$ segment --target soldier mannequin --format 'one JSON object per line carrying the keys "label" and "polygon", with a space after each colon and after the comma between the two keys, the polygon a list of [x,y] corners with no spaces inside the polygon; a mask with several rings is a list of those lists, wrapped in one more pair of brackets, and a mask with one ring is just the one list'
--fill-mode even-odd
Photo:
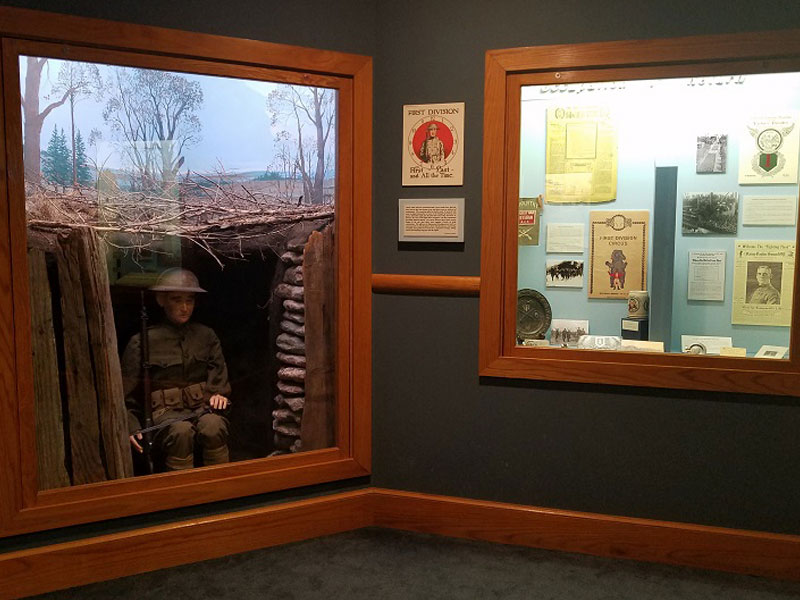
{"label": "soldier mannequin", "polygon": [[[190,321],[195,305],[195,294],[207,292],[200,287],[197,277],[186,269],[175,268],[164,271],[151,289],[164,312],[164,321],[148,329],[152,414],[154,424],[188,415],[204,406],[221,411],[228,407],[230,390],[226,366],[219,340],[211,328]],[[155,434],[154,444],[164,456],[164,464],[169,471],[193,468],[195,445],[201,447],[204,466],[228,462],[228,420],[220,414],[212,412],[192,419],[173,423]],[[141,434],[134,434],[141,426],[141,363],[140,334],[135,334],[129,342],[122,356],[122,371],[131,443],[135,451],[142,452]]]}

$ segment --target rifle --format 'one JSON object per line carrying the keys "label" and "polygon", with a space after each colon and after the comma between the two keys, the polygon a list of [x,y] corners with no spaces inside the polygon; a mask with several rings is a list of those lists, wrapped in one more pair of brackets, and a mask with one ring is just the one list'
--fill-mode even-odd
{"label": "rifle", "polygon": [[136,431],[133,435],[143,434],[142,435],[152,434],[175,423],[189,420],[201,417],[202,416],[213,411],[210,407],[202,407],[186,415],[170,419],[163,421],[156,425],[147,426]]}
{"label": "rifle", "polygon": [[153,441],[152,428],[154,425],[152,415],[151,386],[149,355],[148,324],[148,316],[145,301],[145,295],[143,289],[141,292],[141,310],[140,317],[141,323],[140,342],[143,397],[144,424],[147,431],[139,430],[143,435],[142,446],[149,474],[154,473],[154,466],[152,454],[153,448]]}

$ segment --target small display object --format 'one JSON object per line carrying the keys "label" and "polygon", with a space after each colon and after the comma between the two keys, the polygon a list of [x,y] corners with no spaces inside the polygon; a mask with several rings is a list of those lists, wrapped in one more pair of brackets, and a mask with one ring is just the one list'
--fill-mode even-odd
{"label": "small display object", "polygon": [[626,317],[621,319],[621,338],[629,340],[649,340],[649,319],[646,317],[642,318],[636,317]]}
{"label": "small display object", "polygon": [[723,346],[720,350],[720,356],[739,357],[746,357],[747,353],[746,348],[742,347]]}
{"label": "small display object", "polygon": [[589,332],[589,320],[553,319],[550,334],[550,344],[563,347],[577,347],[578,340]]}
{"label": "small display object", "polygon": [[786,241],[741,241],[736,243],[735,252],[732,313],[732,324],[779,326],[790,326],[794,275],[795,243]]}
{"label": "small display object", "polygon": [[617,191],[617,127],[608,106],[559,106],[547,110],[546,167],[546,179],[545,200],[549,203],[598,203],[614,201]]}
{"label": "small display object", "polygon": [[763,345],[755,354],[755,358],[760,358],[781,359],[785,357],[789,349],[788,347],[767,345]]}
{"label": "small display object", "polygon": [[720,355],[723,348],[732,346],[732,337],[716,336],[686,335],[681,335],[681,345],[684,353],[697,354],[701,354]]}
{"label": "small display object", "polygon": [[538,291],[531,289],[523,289],[518,291],[517,314],[517,339],[520,344],[529,339],[544,339],[546,331],[550,326],[552,318],[552,312],[548,300]]}
{"label": "small display object", "polygon": [[739,184],[796,184],[798,180],[798,160],[800,145],[800,132],[798,132],[798,112],[790,111],[785,113],[752,117],[745,122],[740,138]]}
{"label": "small display object", "polygon": [[646,318],[649,314],[650,302],[648,292],[643,290],[636,291],[630,291],[628,299],[628,318]]}
{"label": "small display object", "polygon": [[558,260],[548,259],[546,262],[546,268],[545,281],[547,287],[556,287],[579,288],[583,288],[584,260]]}
{"label": "small display object", "polygon": [[660,341],[646,341],[623,339],[621,343],[621,350],[626,351],[652,352],[659,353],[664,353],[664,344]]}
{"label": "small display object", "polygon": [[696,171],[698,174],[713,173],[725,173],[727,162],[727,146],[728,138],[727,134],[713,134],[711,135],[702,135],[697,137]]}
{"label": "small display object", "polygon": [[734,192],[726,193],[693,193],[684,195],[683,206],[682,234],[736,234],[738,221],[738,193]]}
{"label": "small display object", "polygon": [[465,103],[414,105],[403,105],[403,137],[402,186],[459,186],[463,184],[464,130],[464,119]]}
{"label": "small display object", "polygon": [[593,211],[589,213],[590,223],[590,254],[591,260],[588,298],[606,298],[627,299],[629,290],[646,290],[649,219],[649,211]]}
{"label": "small display object", "polygon": [[614,350],[619,350],[621,347],[622,338],[618,336],[598,335],[584,335],[579,338],[577,346],[578,349]]}
{"label": "small display object", "polygon": [[398,227],[398,242],[464,242],[464,198],[449,198],[447,199],[399,199],[398,204],[399,208]]}

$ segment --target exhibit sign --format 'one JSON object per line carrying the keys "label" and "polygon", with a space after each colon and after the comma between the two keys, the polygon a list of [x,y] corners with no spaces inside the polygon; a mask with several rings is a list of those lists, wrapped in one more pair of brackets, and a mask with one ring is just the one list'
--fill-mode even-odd
{"label": "exhibit sign", "polygon": [[399,199],[398,236],[398,242],[464,242],[464,198],[449,198],[447,199]]}
{"label": "exhibit sign", "polygon": [[800,147],[800,133],[797,126],[798,116],[794,111],[782,114],[758,116],[747,121],[740,135],[739,170],[739,184],[796,184],[798,180],[798,159]]}
{"label": "exhibit sign", "polygon": [[789,226],[794,227],[796,223],[797,207],[797,197],[792,195],[774,196],[744,196],[742,206],[742,223],[746,226]]}
{"label": "exhibit sign", "polygon": [[459,186],[463,184],[464,128],[464,117],[465,103],[457,103],[414,105],[403,105],[403,131],[402,186]]}
{"label": "exhibit sign", "polygon": [[775,326],[790,326],[794,276],[795,248],[794,242],[782,241],[738,241],[735,247],[734,274],[731,324]]}
{"label": "exhibit sign", "polygon": [[687,300],[716,301],[724,301],[726,251],[689,251],[689,258],[687,294]]}
{"label": "exhibit sign", "polygon": [[585,227],[583,223],[548,223],[547,228],[546,253],[582,253],[584,250],[584,245]]}
{"label": "exhibit sign", "polygon": [[547,203],[601,203],[615,200],[617,191],[617,128],[609,108],[604,106],[566,106],[547,109],[546,152],[546,176],[545,199]]}
{"label": "exhibit sign", "polygon": [[647,290],[647,262],[649,219],[649,211],[590,211],[590,269],[588,298],[610,298],[626,300],[630,290]]}

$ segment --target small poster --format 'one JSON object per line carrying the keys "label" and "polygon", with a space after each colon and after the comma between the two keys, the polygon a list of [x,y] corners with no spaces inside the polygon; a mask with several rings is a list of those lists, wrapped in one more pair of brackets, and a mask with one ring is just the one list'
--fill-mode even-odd
{"label": "small poster", "polygon": [[403,170],[402,186],[459,186],[463,184],[463,159],[464,153],[463,142],[465,103],[459,103],[418,105],[404,105],[403,129],[404,133],[402,166]]}
{"label": "small poster", "polygon": [[688,283],[687,296],[688,300],[715,301],[724,301],[726,251],[689,251]]}
{"label": "small poster", "polygon": [[588,298],[610,298],[627,300],[630,290],[647,290],[647,255],[648,249],[649,211],[591,211],[590,216],[590,270]]}
{"label": "small poster", "polygon": [[732,324],[775,326],[790,326],[794,275],[795,243],[786,241],[738,241],[735,247],[732,317]]}
{"label": "small poster", "polygon": [[800,147],[800,133],[797,126],[798,118],[794,112],[788,112],[784,114],[756,117],[749,120],[740,135],[739,184],[796,184],[798,180],[798,159]]}
{"label": "small poster", "polygon": [[617,129],[609,108],[602,106],[553,107],[547,110],[546,169],[545,201],[549,203],[601,203],[615,200],[617,191]]}
{"label": "small poster", "polygon": [[700,174],[713,173],[725,173],[727,162],[727,146],[728,136],[725,134],[712,134],[710,135],[702,135],[697,137],[696,173]]}
{"label": "small poster", "polygon": [[539,245],[541,213],[542,211],[542,195],[535,198],[520,198],[518,210],[518,245],[523,246],[534,246]]}
{"label": "small poster", "polygon": [[546,272],[545,281],[547,287],[564,287],[583,288],[584,260],[552,260],[548,259],[546,262]]}

